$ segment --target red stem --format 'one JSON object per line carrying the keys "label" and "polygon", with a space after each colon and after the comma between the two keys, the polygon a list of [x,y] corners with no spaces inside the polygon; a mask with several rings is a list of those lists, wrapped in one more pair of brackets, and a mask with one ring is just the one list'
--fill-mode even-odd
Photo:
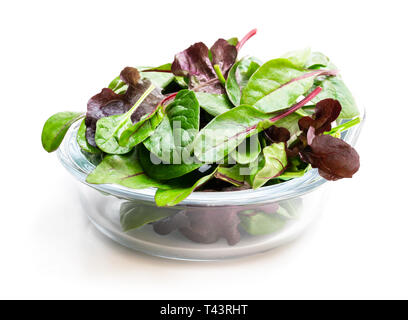
{"label": "red stem", "polygon": [[294,105],[286,111],[273,118],[270,119],[271,122],[275,122],[287,116],[296,111],[305,105],[318,95],[322,90],[322,88],[320,87],[318,87],[315,89],[307,96],[302,100]]}
{"label": "red stem", "polygon": [[162,100],[159,104],[159,105],[163,105],[164,107],[164,104],[175,97],[178,93],[178,92],[174,93],[173,93],[168,96]]}
{"label": "red stem", "polygon": [[239,51],[246,42],[257,33],[257,29],[255,28],[249,32],[240,40],[236,46],[237,51]]}

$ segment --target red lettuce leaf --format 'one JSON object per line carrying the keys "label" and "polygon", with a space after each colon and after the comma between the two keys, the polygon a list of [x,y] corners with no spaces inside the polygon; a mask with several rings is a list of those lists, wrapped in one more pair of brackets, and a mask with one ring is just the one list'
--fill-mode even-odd
{"label": "red lettuce leaf", "polygon": [[[177,54],[176,55],[171,68],[172,72],[177,76],[186,76],[189,80],[189,88],[198,91],[221,94],[225,92],[224,88],[219,81],[213,66],[217,63],[225,76],[236,60],[238,51],[235,46],[230,44],[225,39],[218,39],[209,51],[208,47],[204,43],[200,42],[196,43],[185,50]],[[212,58],[212,62],[210,59],[210,54]]]}
{"label": "red lettuce leaf", "polygon": [[289,130],[283,127],[278,127],[274,125],[264,131],[265,135],[265,136],[270,142],[274,143],[287,142],[290,138],[290,134]]}
{"label": "red lettuce leaf", "polygon": [[311,118],[307,116],[300,119],[298,123],[300,129],[307,133],[309,127],[314,127],[316,136],[324,132],[331,130],[331,123],[337,119],[340,114],[342,108],[340,104],[337,100],[331,99],[324,99],[316,104],[315,113]]}
{"label": "red lettuce leaf", "polygon": [[230,246],[239,242],[240,238],[240,234],[238,227],[240,220],[235,210],[229,210],[221,209],[219,210],[197,209],[192,210],[187,210],[170,217],[157,222],[153,226],[156,233],[163,235],[167,234],[177,229],[186,237],[192,241],[196,242],[209,244],[217,241],[221,238],[225,238]]}
{"label": "red lettuce leaf", "polygon": [[[140,74],[136,68],[127,67],[122,70],[120,76],[121,80],[127,84],[128,88],[124,94],[116,94],[112,89],[105,88],[99,93],[91,98],[88,102],[87,107],[87,111],[85,120],[86,128],[86,137],[89,144],[96,147],[95,138],[96,124],[98,120],[104,117],[122,114],[129,110],[151,84],[149,80],[140,78]],[[136,110],[132,116],[131,119],[133,123],[138,122],[141,118],[143,116],[151,113],[164,97],[157,88],[143,101],[143,102]]]}
{"label": "red lettuce leaf", "polygon": [[358,170],[360,166],[359,156],[356,150],[343,140],[327,135],[320,135],[313,138],[311,144],[307,146],[304,150],[300,152],[301,158],[306,162],[311,164],[313,168],[319,168],[319,174],[324,178],[328,180],[337,180],[343,178],[351,178]]}

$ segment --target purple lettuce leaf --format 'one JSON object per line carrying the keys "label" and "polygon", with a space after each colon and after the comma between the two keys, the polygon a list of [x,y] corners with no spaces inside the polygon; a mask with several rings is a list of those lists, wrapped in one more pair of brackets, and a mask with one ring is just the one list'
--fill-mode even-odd
{"label": "purple lettuce leaf", "polygon": [[[108,88],[104,88],[101,92],[94,96],[88,101],[85,121],[86,127],[86,137],[90,145],[96,147],[95,138],[96,124],[99,119],[110,116],[122,114],[128,111],[135,103],[151,84],[149,80],[141,78],[137,68],[127,67],[122,70],[120,76],[121,80],[127,84],[128,88],[124,94],[118,94]],[[139,121],[141,117],[152,112],[164,97],[159,90],[155,89],[143,102],[136,110],[131,118],[132,122],[135,123]]]}
{"label": "purple lettuce leaf", "polygon": [[223,86],[219,81],[217,75],[214,69],[214,65],[219,65],[221,72],[226,75],[231,67],[235,62],[238,54],[236,46],[229,44],[225,39],[219,39],[214,44],[209,51],[208,47],[204,43],[200,42],[194,44],[185,50],[177,54],[176,55],[171,68],[172,72],[177,76],[183,76],[188,77],[190,90],[191,89],[204,92],[221,94],[226,92]]}

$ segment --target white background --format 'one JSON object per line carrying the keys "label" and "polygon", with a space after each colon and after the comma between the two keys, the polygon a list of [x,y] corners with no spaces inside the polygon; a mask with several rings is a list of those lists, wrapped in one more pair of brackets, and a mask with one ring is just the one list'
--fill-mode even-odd
{"label": "white background", "polygon": [[[0,160],[1,197],[0,211],[0,298],[204,298],[274,299],[278,298],[408,298],[407,130],[408,47],[407,42],[408,22],[406,1],[191,1],[10,1],[1,3],[0,20],[1,155]],[[331,207],[307,233],[296,242],[265,254],[227,262],[203,263],[169,261],[142,255],[121,247],[98,233],[87,220],[75,197],[76,182],[58,162],[55,154],[50,155],[41,149],[40,136],[43,123],[53,113],[66,110],[85,111],[87,99],[102,89],[126,65],[156,65],[172,61],[173,55],[197,41],[205,41],[210,45],[219,37],[241,37],[256,26],[259,33],[247,43],[241,54],[253,54],[264,60],[277,57],[287,51],[309,46],[328,55],[341,70],[343,76],[359,104],[368,110],[368,118],[357,148],[361,157],[361,168],[355,178],[332,183]]]}

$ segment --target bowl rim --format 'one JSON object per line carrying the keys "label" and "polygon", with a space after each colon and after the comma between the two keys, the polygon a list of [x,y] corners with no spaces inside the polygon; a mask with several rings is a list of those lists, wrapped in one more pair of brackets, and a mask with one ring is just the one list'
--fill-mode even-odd
{"label": "bowl rim", "polygon": [[[319,176],[317,169],[310,169],[304,176],[274,185],[262,187],[255,190],[251,189],[236,191],[208,192],[194,192],[176,206],[242,206],[250,204],[259,204],[285,200],[300,196],[315,190],[323,185],[328,181]],[[76,141],[76,135],[82,120],[79,120],[71,126],[57,152],[57,156],[62,165],[78,180],[86,185],[106,194],[125,199],[142,201],[155,202],[154,197],[157,188],[135,189],[131,189],[120,185],[112,184],[91,184],[86,181],[86,176],[96,167],[85,156],[82,152]],[[350,145],[355,146],[366,118],[366,114],[365,109],[360,109],[360,123],[357,125],[342,133],[342,139],[349,143]]]}

